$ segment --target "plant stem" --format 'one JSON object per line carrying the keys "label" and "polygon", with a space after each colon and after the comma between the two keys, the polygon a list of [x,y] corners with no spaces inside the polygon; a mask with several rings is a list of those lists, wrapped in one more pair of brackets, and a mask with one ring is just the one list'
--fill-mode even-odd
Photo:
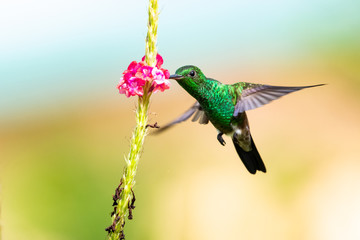
{"label": "plant stem", "polygon": [[137,124],[134,131],[131,141],[130,150],[129,154],[126,160],[126,166],[121,181],[119,188],[122,188],[120,195],[120,198],[117,204],[116,209],[112,217],[113,223],[115,223],[113,232],[109,232],[109,239],[114,240],[124,239],[124,235],[123,231],[126,217],[132,219],[132,215],[131,213],[133,204],[131,204],[134,198],[133,192],[133,188],[135,184],[135,177],[140,157],[142,151],[145,138],[147,131],[146,124],[147,126],[148,115],[149,97],[139,97],[139,102],[138,107],[136,113],[136,120]]}
{"label": "plant stem", "polygon": [[[138,104],[136,114],[136,126],[131,140],[129,156],[125,159],[126,165],[122,178],[113,198],[115,207],[112,216],[112,220],[113,224],[107,228],[108,233],[108,239],[113,240],[117,240],[124,239],[124,226],[126,217],[132,220],[132,210],[134,207],[135,196],[134,195],[133,188],[135,184],[135,177],[141,153],[143,148],[145,137],[147,133],[148,111],[151,93],[150,91],[151,82],[147,82],[144,88],[144,92],[143,96],[138,98]],[[154,67],[156,64],[157,49],[156,48],[157,35],[158,17],[158,7],[157,0],[149,0],[149,6],[148,31],[146,39],[145,57],[145,61],[147,65]]]}
{"label": "plant stem", "polygon": [[157,0],[149,0],[148,17],[148,30],[146,39],[145,58],[145,62],[150,66],[154,67],[156,63],[157,50],[156,47],[157,38],[158,18],[158,14],[159,16],[158,9],[158,5]]}

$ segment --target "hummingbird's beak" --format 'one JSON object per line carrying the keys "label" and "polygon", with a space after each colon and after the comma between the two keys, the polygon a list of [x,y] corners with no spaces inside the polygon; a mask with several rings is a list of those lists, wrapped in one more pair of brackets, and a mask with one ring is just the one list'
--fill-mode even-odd
{"label": "hummingbird's beak", "polygon": [[172,74],[174,75],[170,75],[169,79],[179,80],[183,78],[184,78],[184,76],[176,74]]}

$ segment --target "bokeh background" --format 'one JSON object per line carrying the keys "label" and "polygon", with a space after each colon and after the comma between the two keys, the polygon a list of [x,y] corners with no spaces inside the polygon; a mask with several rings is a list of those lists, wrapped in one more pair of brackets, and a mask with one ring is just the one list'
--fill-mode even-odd
{"label": "bokeh background", "polygon": [[[164,67],[173,72],[180,66],[190,64],[199,66],[206,75],[227,83],[242,81],[291,86],[324,83],[328,85],[295,93],[248,113],[254,139],[269,172],[249,175],[239,159],[228,137],[225,148],[217,142],[215,129],[210,125],[205,126],[187,122],[157,136],[148,136],[138,172],[135,190],[137,199],[134,220],[126,222],[126,239],[207,239],[360,239],[360,1],[342,0],[196,1],[181,1],[159,0],[160,16],[158,39],[158,49],[165,61]],[[105,227],[110,226],[111,198],[121,176],[132,130],[135,124],[134,115],[136,99],[117,94],[116,86],[122,72],[132,60],[140,60],[144,53],[147,16],[147,1],[83,1],[12,0],[1,2],[0,11],[0,113],[0,176],[1,192],[0,229],[3,239],[50,239],[54,240],[106,239]],[[195,101],[174,82],[171,89],[152,97],[150,121],[163,125],[185,111]]]}

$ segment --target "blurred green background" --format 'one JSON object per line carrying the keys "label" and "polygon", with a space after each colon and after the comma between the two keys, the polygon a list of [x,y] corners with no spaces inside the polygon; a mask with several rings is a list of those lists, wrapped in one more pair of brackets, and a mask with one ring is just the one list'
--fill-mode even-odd
{"label": "blurred green background", "polygon": [[[258,1],[181,1],[159,0],[161,13],[158,32],[158,50],[165,60],[164,67],[173,72],[180,66],[190,64],[199,66],[206,75],[227,83],[242,81],[291,86],[324,83],[328,85],[295,93],[248,113],[254,139],[269,172],[252,176],[245,169],[228,138],[225,148],[217,142],[215,129],[210,125],[204,126],[189,122],[180,125],[159,136],[148,136],[138,172],[135,190],[137,199],[134,220],[126,222],[126,239],[230,239],[360,239],[360,20],[360,2],[348,0]],[[136,99],[117,94],[116,86],[121,75],[131,61],[140,59],[144,54],[147,14],[147,1],[74,1],[14,0],[0,2],[0,77],[1,81],[0,94],[0,229],[3,239],[68,239],[106,239],[105,227],[110,226],[111,197],[120,179],[129,147],[129,141],[134,124]],[[150,121],[163,125],[184,111],[195,101],[174,82],[171,89],[152,97]]]}

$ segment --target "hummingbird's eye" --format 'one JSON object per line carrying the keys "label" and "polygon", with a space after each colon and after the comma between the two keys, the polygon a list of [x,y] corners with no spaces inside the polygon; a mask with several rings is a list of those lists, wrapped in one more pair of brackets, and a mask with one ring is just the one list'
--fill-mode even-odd
{"label": "hummingbird's eye", "polygon": [[195,72],[194,70],[193,70],[189,72],[189,76],[194,77],[196,73]]}

